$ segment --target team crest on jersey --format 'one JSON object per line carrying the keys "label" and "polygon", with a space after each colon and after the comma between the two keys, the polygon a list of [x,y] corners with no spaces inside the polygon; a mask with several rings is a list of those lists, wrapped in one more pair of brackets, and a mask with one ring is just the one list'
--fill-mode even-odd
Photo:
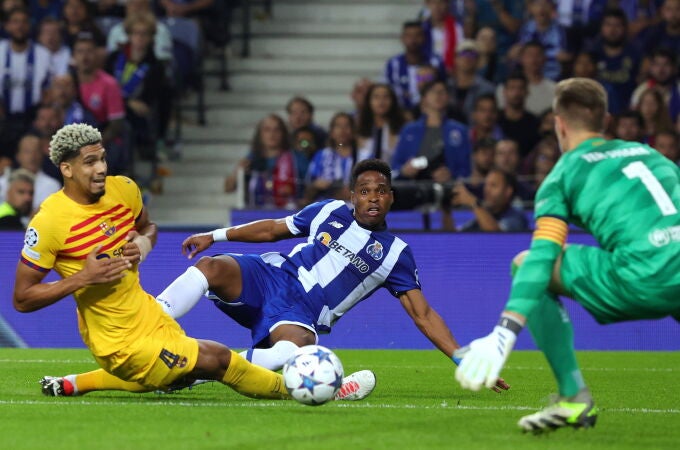
{"label": "team crest on jersey", "polygon": [[328,247],[332,239],[331,235],[326,232],[322,232],[317,235],[317,240],[319,240],[323,245]]}
{"label": "team crest on jersey", "polygon": [[107,221],[103,222],[99,225],[101,230],[105,235],[110,237],[111,236],[116,233],[116,228],[110,220],[105,220]]}
{"label": "team crest on jersey", "polygon": [[375,242],[371,244],[366,247],[366,251],[370,256],[376,260],[380,260],[383,256],[383,245],[379,242],[376,240]]}

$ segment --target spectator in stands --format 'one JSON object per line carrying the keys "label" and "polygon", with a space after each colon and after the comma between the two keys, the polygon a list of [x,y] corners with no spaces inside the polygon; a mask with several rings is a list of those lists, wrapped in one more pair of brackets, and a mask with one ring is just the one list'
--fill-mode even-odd
{"label": "spectator in stands", "polygon": [[37,136],[40,140],[40,146],[43,157],[41,158],[42,164],[42,170],[48,175],[60,181],[63,179],[60,170],[49,159],[49,144],[52,137],[58,128],[60,128],[63,122],[63,110],[59,105],[52,103],[53,93],[53,86],[48,89],[48,95],[49,103],[44,104],[39,107],[34,120],[30,128],[29,133]]}
{"label": "spectator in stands", "polygon": [[327,134],[325,130],[319,125],[314,122],[314,106],[309,100],[301,96],[295,96],[289,100],[286,106],[286,110],[288,117],[289,130],[294,133],[298,128],[307,127],[311,128],[314,132],[316,148],[322,148],[326,145]]}
{"label": "spectator in stands", "polygon": [[73,51],[76,39],[80,33],[85,32],[90,33],[93,41],[98,49],[97,54],[98,62],[103,63],[106,53],[105,48],[106,38],[96,24],[89,5],[88,0],[65,0],[63,9],[64,29],[64,41]]}
{"label": "spectator in stands", "polygon": [[47,49],[50,53],[51,67],[50,71],[52,76],[58,76],[67,73],[71,59],[71,49],[63,43],[61,23],[57,18],[47,17],[39,23],[38,37],[37,42]]}
{"label": "spectator in stands", "polygon": [[392,162],[392,168],[399,179],[431,180],[438,183],[443,183],[455,178],[469,176],[471,169],[470,157],[471,149],[469,138],[469,132],[466,126],[459,122],[446,118],[445,113],[448,101],[448,96],[445,83],[441,81],[433,81],[425,85],[421,93],[421,107],[423,114],[418,120],[405,125],[401,132]]}
{"label": "spectator in stands", "polygon": [[330,120],[328,146],[317,152],[311,162],[308,170],[304,203],[307,204],[320,199],[331,198],[349,201],[350,197],[349,184],[352,168],[359,159],[358,155],[355,128],[353,119],[348,113],[336,113]]}
{"label": "spectator in stands", "polygon": [[160,0],[159,3],[161,8],[168,17],[195,17],[209,12],[215,0]]}
{"label": "spectator in stands", "polygon": [[125,108],[120,88],[115,78],[98,68],[97,53],[96,45],[92,34],[84,32],[79,34],[74,43],[73,52],[76,79],[79,86],[79,96],[83,103],[83,106],[91,112],[97,122],[98,128],[102,131],[103,145],[107,150],[108,173],[112,175],[119,174],[126,170],[130,155],[125,140]]}
{"label": "spectator in stands", "polygon": [[664,98],[664,102],[669,108],[672,121],[680,112],[680,83],[677,77],[677,56],[669,50],[663,48],[659,48],[653,52],[650,63],[648,73],[648,78],[634,90],[631,100],[631,108],[635,109],[639,102],[642,93],[649,88],[654,88],[662,92]]}
{"label": "spectator in stands", "polygon": [[424,33],[420,21],[404,22],[402,29],[401,40],[404,47],[404,53],[394,56],[387,61],[384,71],[385,81],[392,86],[402,107],[409,112],[413,112],[420,101],[420,93],[418,89],[424,83],[435,79],[444,80],[446,75],[443,61],[436,55],[425,55],[423,47],[424,43]]}
{"label": "spectator in stands", "polygon": [[570,61],[572,56],[567,50],[566,34],[555,18],[555,6],[551,0],[529,0],[528,12],[531,18],[523,24],[519,32],[518,43],[513,46],[509,53],[510,58],[518,62],[521,51],[524,45],[533,41],[540,43],[544,47],[545,63],[543,67],[545,77],[554,81],[559,79],[562,71],[561,64]]}
{"label": "spectator in stands", "polygon": [[[553,80],[544,76],[545,53],[542,44],[536,41],[530,41],[523,46],[519,58],[520,66],[528,82],[528,94],[525,102],[527,111],[537,116],[552,107],[552,100],[554,95],[556,84]],[[504,106],[499,103],[501,108]]]}
{"label": "spectator in stands", "polygon": [[495,94],[488,93],[480,96],[476,98],[471,119],[470,135],[470,139],[473,146],[478,142],[487,139],[495,141],[501,140],[504,136],[502,130],[498,124],[498,110]]}
{"label": "spectator in stands", "polygon": [[[163,22],[157,20],[156,27],[156,32],[154,36],[154,53],[157,59],[163,61],[171,61],[173,48],[172,37],[170,30]],[[128,43],[129,37],[125,29],[125,24],[122,22],[115,25],[109,32],[107,38],[107,52],[112,53]],[[134,15],[143,14],[153,14],[151,0],[127,0],[125,4],[125,17],[128,18]]]}
{"label": "spectator in stands", "polygon": [[353,86],[351,91],[350,96],[354,105],[354,110],[352,113],[353,116],[358,127],[359,121],[359,117],[364,107],[367,93],[369,89],[374,83],[370,78],[362,77],[355,82]]}
{"label": "spectator in stands", "polygon": [[498,49],[498,55],[505,55],[513,44],[515,43],[516,35],[521,26],[524,13],[524,2],[513,0],[490,0],[488,1],[481,1],[469,2],[465,5],[468,7],[468,17],[474,17],[475,26],[477,30],[487,26],[492,27],[495,31],[497,37]]}
{"label": "spectator in stands", "polygon": [[0,230],[22,230],[26,227],[21,219],[27,219],[31,212],[34,190],[34,178],[31,173],[23,169],[18,169],[11,172],[9,176],[8,188],[4,203],[0,204]]}
{"label": "spectator in stands", "polygon": [[[477,197],[468,190],[463,183],[457,183],[452,189],[451,205],[458,207],[466,207],[471,209],[475,217],[460,227],[457,231],[494,231],[513,232],[529,230],[525,213],[512,207],[512,203],[515,193],[516,180],[514,175],[497,168],[492,168],[488,173],[485,179],[482,198]],[[444,216],[444,228],[448,230],[456,230],[454,221],[449,213]]]}
{"label": "spectator in stands", "polygon": [[426,7],[428,8],[430,13],[428,18],[424,20],[422,24],[424,35],[424,52],[427,57],[433,54],[438,56],[443,60],[445,69],[449,73],[453,73],[456,63],[457,48],[459,44],[464,38],[464,33],[461,24],[451,12],[449,6],[449,0],[425,0]]}
{"label": "spectator in stands", "polygon": [[680,0],[664,0],[661,9],[662,22],[650,28],[646,36],[645,52],[648,54],[657,48],[666,48],[676,55],[680,54]]}
{"label": "spectator in stands", "polygon": [[46,174],[42,169],[45,156],[42,150],[40,137],[29,133],[20,139],[16,159],[20,169],[24,169],[34,175],[34,190],[32,206],[32,211],[36,212],[43,200],[53,193],[61,189],[61,183],[54,178]]}
{"label": "spectator in stands", "polygon": [[644,91],[640,97],[637,109],[642,117],[643,127],[642,131],[643,135],[643,141],[654,148],[654,137],[658,131],[668,131],[672,130],[672,123],[668,109],[664,101],[663,94],[655,88],[651,88]]}
{"label": "spectator in stands", "polygon": [[560,157],[561,154],[557,140],[554,136],[547,136],[540,141],[537,145],[534,153],[531,159],[532,164],[531,173],[532,178],[530,185],[534,193],[537,192],[545,178],[555,165]]}
{"label": "spectator in stands", "polygon": [[49,90],[50,94],[49,96],[51,104],[63,111],[63,119],[61,124],[53,131],[44,137],[50,139],[53,133],[61,126],[76,123],[85,123],[92,126],[96,126],[97,122],[92,113],[81,104],[78,98],[78,91],[73,74],[68,73],[63,75],[55,77]]}
{"label": "spectator in stands", "polygon": [[475,39],[478,51],[478,75],[495,84],[499,82],[500,78],[499,61],[499,56],[497,50],[496,34],[493,28],[486,26],[478,30]]}
{"label": "spectator in stands", "polygon": [[600,35],[594,44],[591,50],[594,54],[598,66],[597,77],[598,81],[602,81],[608,95],[608,106],[610,114],[617,114],[626,109],[630,102],[630,96],[635,88],[639,69],[639,54],[634,45],[629,42],[627,36],[627,19],[625,13],[619,7],[605,11],[600,30]]}
{"label": "spectator in stands", "polygon": [[0,156],[12,159],[15,153],[18,140],[28,129],[35,115],[35,110],[41,99],[44,88],[48,85],[50,76],[50,59],[48,51],[40,45],[36,45],[30,38],[31,34],[30,18],[28,10],[24,8],[13,8],[8,14],[4,26],[10,38],[0,41],[0,80],[2,80],[2,109],[4,113],[4,122],[2,132],[0,136]]}
{"label": "spectator in stands", "polygon": [[642,142],[644,126],[642,118],[639,112],[634,110],[629,110],[618,114],[615,118],[614,130],[613,134],[615,138],[628,141],[633,141]]}
{"label": "spectator in stands", "polygon": [[655,144],[654,148],[667,158],[676,163],[680,162],[680,136],[674,131],[661,131],[656,134],[654,140]]}
{"label": "spectator in stands", "polygon": [[305,190],[305,183],[306,177],[310,163],[317,151],[313,130],[309,126],[296,129],[292,136],[292,147],[295,165],[297,181],[296,186],[296,200],[301,203]]}
{"label": "spectator in stands", "polygon": [[538,116],[540,124],[539,129],[539,134],[541,138],[549,137],[550,136],[555,137],[554,122],[555,115],[551,107],[544,111]]}
{"label": "spectator in stands", "polygon": [[477,197],[483,197],[483,191],[484,181],[489,172],[494,166],[495,141],[489,138],[485,138],[476,142],[473,147],[472,158],[472,171],[470,176],[465,183],[466,188]]}
{"label": "spectator in stands", "polygon": [[389,84],[374,84],[368,89],[359,118],[358,129],[358,151],[360,160],[372,158],[381,159],[386,162],[390,163],[394,152],[400,131],[404,124],[404,116],[394,92]]}
{"label": "spectator in stands", "polygon": [[598,73],[597,64],[597,57],[593,52],[581,51],[575,56],[572,68],[571,77],[596,78]]}
{"label": "spectator in stands", "polygon": [[456,110],[460,112],[465,123],[470,123],[476,99],[481,95],[494,92],[494,85],[489,81],[478,75],[477,71],[478,55],[477,43],[473,40],[462,40],[458,45],[456,50],[457,56],[457,62],[452,75],[448,80],[449,98],[452,107]]}
{"label": "spectator in stands", "polygon": [[506,172],[516,176],[520,165],[521,159],[518,143],[511,139],[503,139],[496,142],[494,154],[494,166]]}
{"label": "spectator in stands", "polygon": [[125,115],[133,130],[135,147],[145,159],[155,161],[159,125],[159,103],[163,95],[168,95],[169,89],[165,74],[165,65],[156,58],[153,49],[154,35],[156,31],[156,18],[150,13],[139,13],[127,17],[124,22],[126,34],[130,37],[127,45],[111,54],[108,59],[106,68],[108,73],[113,75],[121,89],[123,99],[125,103]]}
{"label": "spectator in stands", "polygon": [[243,188],[247,203],[251,207],[266,207],[293,208],[297,195],[296,156],[290,149],[290,143],[287,129],[283,120],[279,115],[271,114],[260,121],[256,129],[250,152],[245,159],[241,160],[233,172],[225,179],[225,191],[231,192],[238,189],[241,177],[243,177]]}
{"label": "spectator in stands", "polygon": [[528,82],[526,77],[522,73],[516,72],[509,76],[503,85],[503,90],[504,105],[499,115],[498,123],[502,130],[505,137],[510,138],[518,143],[521,157],[526,156],[534,147],[539,139],[538,129],[540,124],[536,116],[527,111],[525,105],[526,99],[528,95]]}

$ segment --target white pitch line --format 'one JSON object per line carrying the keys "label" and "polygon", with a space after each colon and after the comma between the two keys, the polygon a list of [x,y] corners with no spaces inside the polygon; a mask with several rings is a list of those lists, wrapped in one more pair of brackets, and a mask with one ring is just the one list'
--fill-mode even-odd
{"label": "white pitch line", "polygon": [[[243,402],[189,402],[185,401],[133,402],[127,402],[66,399],[54,399],[53,401],[43,400],[0,400],[0,405],[49,405],[61,407],[65,405],[74,406],[109,406],[113,405],[122,406],[129,405],[133,406],[176,407],[194,407],[223,408],[227,406],[231,408],[257,408],[290,407],[293,402],[283,401],[273,401],[247,403]],[[427,406],[419,405],[408,405],[376,404],[364,402],[358,403],[338,402],[333,407],[352,409],[379,409],[412,410],[460,410],[483,411],[519,411],[536,410],[541,407],[529,406],[480,406],[450,405],[446,402],[436,405]],[[625,408],[599,408],[603,413],[646,414],[680,414],[680,409]]]}
{"label": "white pitch line", "polygon": [[[622,371],[635,372],[675,372],[680,371],[680,368],[666,368],[644,367],[614,368],[612,367],[581,367],[581,370],[586,371],[618,372]],[[0,359],[0,363],[14,363],[37,364],[43,363],[54,364],[60,363],[71,364],[91,363],[96,364],[95,360],[64,360],[56,359],[52,360],[44,359],[25,359],[21,360],[9,359]],[[448,370],[451,366],[429,365],[399,365],[400,369],[438,370]],[[551,370],[546,366],[520,366],[508,365],[504,369],[517,370],[523,370],[538,371]],[[393,367],[384,365],[377,364],[375,365],[363,365],[360,367]]]}

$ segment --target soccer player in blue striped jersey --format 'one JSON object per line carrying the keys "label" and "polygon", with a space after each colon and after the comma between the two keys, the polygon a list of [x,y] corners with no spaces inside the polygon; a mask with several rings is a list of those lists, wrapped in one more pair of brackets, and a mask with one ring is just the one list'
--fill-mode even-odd
{"label": "soccer player in blue striped jersey", "polygon": [[[329,332],[334,323],[358,303],[380,288],[385,287],[397,298],[422,333],[450,359],[459,346],[443,319],[430,305],[422,293],[414,257],[410,248],[404,241],[387,231],[385,217],[393,202],[390,167],[380,160],[364,160],[354,167],[350,185],[353,210],[342,201],[328,200],[312,204],[285,219],[255,221],[247,224],[194,235],[183,241],[182,250],[190,258],[207,249],[216,241],[269,242],[296,237],[307,237],[306,242],[299,244],[289,254],[271,253],[260,255],[227,254],[202,258],[171,284],[157,299],[172,317],[181,317],[197,303],[209,289],[217,307],[232,318],[252,331],[253,348],[243,353],[249,361],[272,370],[279,370],[298,347],[316,343],[319,333]],[[368,395],[376,383],[371,371],[361,371],[346,378],[337,399],[357,400]],[[493,390],[507,389],[505,382],[499,379]]]}
{"label": "soccer player in blue striped jersey", "polygon": [[[563,154],[536,194],[535,209],[537,224],[529,252],[518,255],[513,262],[514,277],[510,297],[498,324],[488,336],[473,341],[460,355],[464,356],[455,376],[464,388],[478,390],[482,385],[493,386],[514,345],[517,333],[527,324],[537,345],[544,353],[558,384],[559,396],[555,403],[538,412],[521,418],[518,424],[523,430],[538,432],[564,427],[589,427],[595,424],[597,411],[575,357],[572,324],[557,295],[564,295],[575,299],[601,324],[632,320],[655,319],[670,316],[680,319],[680,171],[675,164],[647,145],[619,140],[605,140],[601,133],[606,124],[607,98],[604,88],[597,82],[582,77],[561,81],[557,86],[553,107],[555,115],[555,129]],[[565,245],[568,223],[573,223],[589,231],[601,246]]]}

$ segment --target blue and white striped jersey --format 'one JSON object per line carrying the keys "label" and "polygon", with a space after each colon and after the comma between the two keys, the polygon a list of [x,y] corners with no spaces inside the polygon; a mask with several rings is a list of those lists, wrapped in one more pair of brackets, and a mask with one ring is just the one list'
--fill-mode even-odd
{"label": "blue and white striped jersey", "polygon": [[311,309],[319,312],[317,323],[321,330],[330,326],[355,305],[383,286],[395,296],[406,291],[421,288],[412,251],[405,242],[386,230],[373,231],[363,228],[354,220],[353,213],[342,200],[328,200],[311,204],[296,214],[285,218],[291,232],[297,236],[308,236],[307,242],[298,244],[289,255],[268,260],[300,281]]}

